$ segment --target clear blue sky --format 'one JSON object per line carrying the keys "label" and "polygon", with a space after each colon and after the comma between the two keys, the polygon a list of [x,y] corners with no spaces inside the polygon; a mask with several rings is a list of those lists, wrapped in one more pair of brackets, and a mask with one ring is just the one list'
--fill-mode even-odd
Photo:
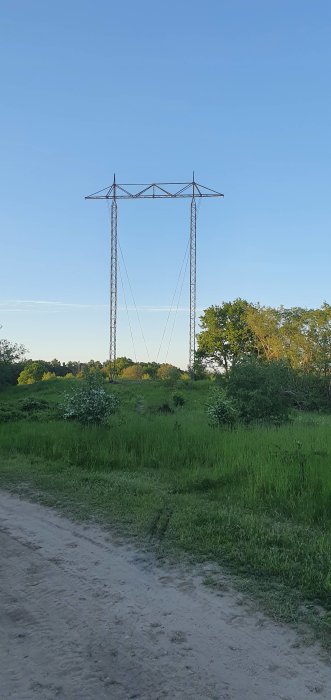
{"label": "clear blue sky", "polygon": [[[1,0],[1,139],[0,210],[1,232],[0,315],[3,336],[25,344],[33,358],[106,359],[108,346],[108,249],[109,221],[106,203],[85,201],[84,196],[110,184],[115,170],[119,182],[187,181],[195,169],[197,181],[225,193],[225,199],[203,202],[199,212],[198,247],[198,309],[240,296],[263,304],[317,306],[330,298],[331,237],[330,232],[330,133],[331,3],[327,0],[225,0],[149,2],[96,0],[58,0],[52,3],[41,0]],[[189,201],[174,202],[123,202],[119,207],[119,236],[150,355],[155,360],[188,237]],[[177,315],[172,314],[159,358],[186,367],[188,351],[188,281],[186,277]],[[134,357],[123,295],[120,289],[118,339],[118,354]],[[135,314],[130,312],[137,358],[145,360],[146,352]],[[168,356],[166,350],[174,317],[176,321]],[[126,283],[127,304],[132,307],[130,292]]]}

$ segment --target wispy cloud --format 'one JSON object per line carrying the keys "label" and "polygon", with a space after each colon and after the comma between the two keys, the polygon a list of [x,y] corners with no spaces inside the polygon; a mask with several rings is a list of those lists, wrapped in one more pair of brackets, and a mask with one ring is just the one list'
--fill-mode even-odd
{"label": "wispy cloud", "polygon": [[[0,299],[0,311],[29,311],[52,312],[62,312],[78,309],[96,308],[96,305],[84,304],[70,303],[55,301],[29,300],[7,300],[1,301]],[[98,307],[102,309],[102,306]]]}
{"label": "wispy cloud", "polygon": [[[67,302],[40,300],[0,300],[0,311],[12,311],[56,313],[93,309],[108,309],[108,304],[83,304]],[[189,312],[188,307],[181,307],[159,306],[151,306],[146,305],[142,306],[119,306],[118,311],[124,311],[144,313],[166,313],[178,311],[179,312]]]}

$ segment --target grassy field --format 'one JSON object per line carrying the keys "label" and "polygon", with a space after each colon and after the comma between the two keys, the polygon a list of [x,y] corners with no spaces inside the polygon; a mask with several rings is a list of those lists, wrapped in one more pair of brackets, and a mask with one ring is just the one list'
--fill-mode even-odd
{"label": "grassy field", "polygon": [[[275,614],[294,619],[303,609],[312,611],[321,631],[331,639],[331,416],[315,414],[296,414],[291,423],[280,427],[260,426],[222,430],[209,427],[204,407],[210,390],[210,382],[187,383],[178,390],[148,381],[140,383],[123,382],[110,389],[120,394],[121,408],[108,427],[85,427],[59,419],[57,414],[62,392],[73,386],[74,381],[56,380],[28,386],[14,387],[0,393],[0,404],[8,410],[13,409],[13,420],[0,424],[0,486],[36,496],[79,517],[90,517],[120,527],[122,531],[161,545],[166,550],[185,553],[213,561],[238,575],[256,595],[262,594]],[[26,418],[14,419],[14,410],[29,398],[46,401],[47,405],[25,412]],[[183,407],[174,409],[172,394],[179,391],[186,400]],[[164,414],[157,409],[167,402],[175,412]]]}

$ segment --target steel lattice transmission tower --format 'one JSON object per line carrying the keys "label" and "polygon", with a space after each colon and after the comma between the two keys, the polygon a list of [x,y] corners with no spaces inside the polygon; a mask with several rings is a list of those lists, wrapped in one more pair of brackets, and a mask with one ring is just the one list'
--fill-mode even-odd
{"label": "steel lattice transmission tower", "polygon": [[111,237],[110,246],[111,250],[110,265],[110,326],[109,349],[109,354],[111,377],[112,379],[115,372],[116,360],[116,341],[117,319],[117,280],[118,264],[117,255],[118,251],[117,232],[117,205],[116,196],[115,175],[114,178],[114,185],[112,202],[111,207]]}
{"label": "steel lattice transmission tower", "polygon": [[122,199],[134,200],[141,199],[174,199],[191,198],[190,213],[190,317],[189,340],[189,367],[191,375],[194,376],[196,331],[196,269],[197,211],[196,198],[224,197],[223,194],[211,189],[196,182],[193,174],[193,181],[183,183],[159,183],[141,184],[133,183],[117,184],[115,176],[111,186],[85,197],[85,199],[111,200],[110,280],[110,332],[109,355],[111,380],[116,375],[116,341],[117,319],[117,282],[118,260],[117,215],[117,200]]}
{"label": "steel lattice transmission tower", "polygon": [[194,377],[196,337],[196,240],[197,218],[197,209],[195,196],[193,196],[191,201],[190,214],[190,313],[189,336],[189,368],[190,372]]}

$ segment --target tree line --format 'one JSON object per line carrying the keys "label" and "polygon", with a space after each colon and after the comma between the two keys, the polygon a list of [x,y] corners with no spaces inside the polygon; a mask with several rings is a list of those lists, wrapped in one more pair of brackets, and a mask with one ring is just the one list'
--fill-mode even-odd
{"label": "tree line", "polygon": [[[57,358],[50,361],[38,360],[24,360],[25,348],[0,338],[0,387],[9,384],[31,384],[41,380],[83,378],[89,373],[100,372],[106,379],[110,379],[111,367],[109,360],[103,363],[94,360],[84,363],[77,361],[60,362]],[[168,363],[146,362],[134,362],[131,358],[119,357],[115,361],[116,375],[124,379],[136,381],[154,379],[168,380],[175,381],[180,378],[188,379],[189,375],[177,367]]]}
{"label": "tree line", "polygon": [[227,374],[238,361],[251,357],[264,361],[284,361],[294,370],[307,374],[311,374],[322,377],[329,377],[331,372],[331,306],[325,302],[320,308],[310,309],[299,307],[286,308],[282,306],[275,308],[251,303],[243,299],[239,298],[231,302],[225,302],[218,306],[212,306],[206,309],[200,319],[201,331],[197,337],[198,344],[197,363],[212,370],[221,371]]}
{"label": "tree line", "polygon": [[[208,307],[200,318],[201,331],[197,334],[197,349],[195,371],[196,379],[211,377],[214,373],[228,376],[237,364],[249,359],[264,363],[283,362],[295,373],[298,382],[302,376],[330,380],[331,371],[331,306],[324,302],[320,308],[312,309],[297,307],[286,308],[282,306],[275,308],[252,303],[239,298],[235,300]],[[0,385],[22,383],[32,383],[43,379],[83,377],[87,371],[99,370],[106,378],[110,378],[110,363],[91,360],[88,364],[77,361],[61,362],[56,359],[49,362],[41,360],[24,360],[25,350],[22,346],[0,338]],[[146,362],[135,362],[129,357],[119,357],[116,361],[116,375],[124,379],[138,380],[151,379],[162,379],[166,380],[189,379],[189,374],[168,363]]]}

